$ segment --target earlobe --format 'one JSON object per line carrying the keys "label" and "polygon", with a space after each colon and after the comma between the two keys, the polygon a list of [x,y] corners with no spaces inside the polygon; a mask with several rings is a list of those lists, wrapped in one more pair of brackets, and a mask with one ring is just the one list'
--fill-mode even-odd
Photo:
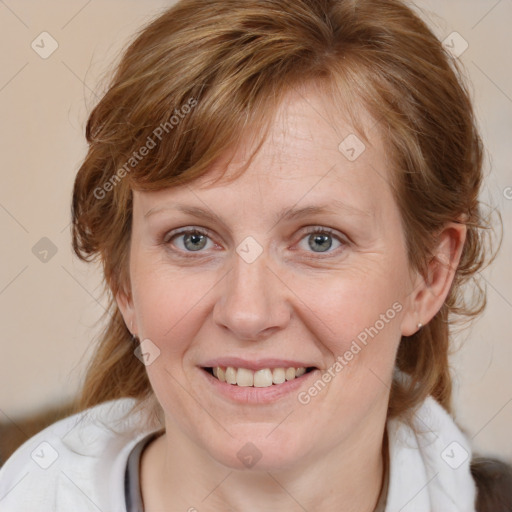
{"label": "earlobe", "polygon": [[426,277],[417,274],[413,289],[409,297],[408,312],[403,316],[402,327],[402,336],[409,336],[418,331],[418,324],[426,325],[440,310],[448,295],[460,260],[467,232],[466,224],[451,222],[446,225],[440,234],[436,251],[428,265]]}

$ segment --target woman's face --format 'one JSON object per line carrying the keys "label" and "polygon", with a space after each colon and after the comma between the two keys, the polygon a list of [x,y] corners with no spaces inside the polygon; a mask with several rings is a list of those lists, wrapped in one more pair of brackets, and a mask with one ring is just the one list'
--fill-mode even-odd
{"label": "woman's face", "polygon": [[[208,183],[220,166],[193,184],[156,192],[134,192],[132,239],[130,257],[131,299],[117,297],[125,319],[142,341],[150,382],[164,411],[168,436],[230,467],[285,468],[314,461],[318,457],[335,455],[340,446],[355,448],[373,440],[381,442],[396,351],[402,334],[411,335],[418,320],[409,297],[413,289],[399,213],[390,188],[387,152],[375,129],[369,131],[371,144],[364,149],[341,118],[335,128],[327,120],[330,106],[324,98],[311,92],[307,96],[289,95],[279,111],[268,138],[246,172],[233,182]],[[240,147],[227,171],[244,162],[250,147]],[[219,373],[233,383],[220,382]],[[306,368],[297,372],[288,368]]]}

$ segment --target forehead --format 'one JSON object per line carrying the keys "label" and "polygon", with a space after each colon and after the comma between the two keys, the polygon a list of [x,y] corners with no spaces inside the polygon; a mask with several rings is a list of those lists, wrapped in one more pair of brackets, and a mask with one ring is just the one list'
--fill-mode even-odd
{"label": "forehead", "polygon": [[214,198],[208,192],[221,193],[226,202],[234,202],[244,195],[244,204],[248,207],[247,200],[266,211],[275,204],[287,202],[308,204],[312,201],[339,201],[354,206],[375,215],[381,206],[386,187],[390,193],[389,158],[376,123],[362,107],[356,111],[369,139],[365,141],[342,113],[335,109],[330,96],[310,88],[289,93],[276,111],[262,145],[249,165],[239,174],[253,152],[255,140],[250,132],[243,142],[215,163],[207,173],[189,184],[158,192],[144,193],[146,207],[151,208],[157,201],[189,194],[191,189],[200,191],[204,198]]}

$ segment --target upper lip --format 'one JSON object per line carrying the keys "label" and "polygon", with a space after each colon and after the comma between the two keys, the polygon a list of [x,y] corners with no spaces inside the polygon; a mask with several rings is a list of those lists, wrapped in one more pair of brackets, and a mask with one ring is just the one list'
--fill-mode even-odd
{"label": "upper lip", "polygon": [[287,368],[292,367],[297,368],[302,367],[306,368],[315,366],[312,364],[289,359],[267,358],[263,359],[251,360],[235,357],[223,357],[209,360],[200,365],[205,368],[214,367],[223,367],[246,368],[255,371],[267,368],[271,369],[276,368]]}

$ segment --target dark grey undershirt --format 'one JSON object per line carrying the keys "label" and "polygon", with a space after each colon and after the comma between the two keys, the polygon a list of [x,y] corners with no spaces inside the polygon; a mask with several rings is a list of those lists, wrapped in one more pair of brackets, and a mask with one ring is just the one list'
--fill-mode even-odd
{"label": "dark grey undershirt", "polygon": [[126,510],[128,512],[144,512],[140,486],[140,463],[142,451],[143,451],[147,444],[160,435],[159,433],[151,433],[136,444],[129,455],[126,467],[124,485],[125,492]]}

